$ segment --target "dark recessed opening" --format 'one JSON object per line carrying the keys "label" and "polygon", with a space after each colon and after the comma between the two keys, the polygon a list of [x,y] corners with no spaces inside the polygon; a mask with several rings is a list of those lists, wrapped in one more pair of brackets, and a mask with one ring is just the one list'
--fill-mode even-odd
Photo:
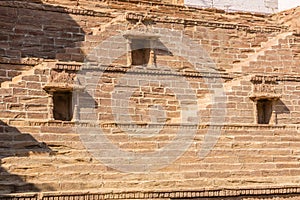
{"label": "dark recessed opening", "polygon": [[257,101],[257,114],[258,124],[269,124],[271,118],[272,112],[272,102],[271,100],[263,99]]}
{"label": "dark recessed opening", "polygon": [[132,65],[147,65],[149,61],[150,57],[150,42],[149,40],[139,39],[133,39],[131,42],[131,51],[132,61]]}
{"label": "dark recessed opening", "polygon": [[73,111],[72,106],[72,93],[70,92],[54,92],[53,95],[53,116],[55,120],[70,121],[72,120]]}

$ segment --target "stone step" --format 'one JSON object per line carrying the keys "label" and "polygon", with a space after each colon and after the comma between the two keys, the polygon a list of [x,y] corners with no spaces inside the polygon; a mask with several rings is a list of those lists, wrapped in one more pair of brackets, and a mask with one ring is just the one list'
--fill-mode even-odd
{"label": "stone step", "polygon": [[5,81],[10,81],[15,77],[21,74],[25,71],[26,71],[30,70],[33,66],[32,65],[14,64],[2,64],[1,62],[0,67],[0,84],[4,82]]}
{"label": "stone step", "polygon": [[275,37],[269,38],[268,41],[264,42],[261,43],[261,47],[256,47],[254,53],[248,55],[248,57],[235,64],[234,65],[232,69],[229,71],[238,72],[236,71],[241,71],[243,67],[246,67],[251,65],[260,59],[265,58],[262,56],[265,56],[265,53],[275,48],[275,46],[279,45],[281,42],[286,40],[286,38],[293,35],[293,32],[285,32],[280,34],[279,34]]}
{"label": "stone step", "polygon": [[39,191],[33,184],[27,183],[20,180],[15,182],[0,181],[0,194],[20,193],[25,192],[35,192]]}

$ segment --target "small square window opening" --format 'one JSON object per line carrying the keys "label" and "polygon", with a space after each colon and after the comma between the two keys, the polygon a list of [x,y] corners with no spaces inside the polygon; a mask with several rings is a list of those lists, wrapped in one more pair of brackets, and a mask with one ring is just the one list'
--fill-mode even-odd
{"label": "small square window opening", "polygon": [[53,116],[55,120],[70,121],[72,120],[73,111],[72,100],[72,93],[70,92],[54,92],[53,95]]}
{"label": "small square window opening", "polygon": [[150,42],[149,40],[141,39],[133,39],[131,43],[131,49],[132,65],[146,65],[149,63],[150,55]]}
{"label": "small square window opening", "polygon": [[258,124],[269,124],[272,114],[272,100],[262,99],[257,101],[257,120]]}

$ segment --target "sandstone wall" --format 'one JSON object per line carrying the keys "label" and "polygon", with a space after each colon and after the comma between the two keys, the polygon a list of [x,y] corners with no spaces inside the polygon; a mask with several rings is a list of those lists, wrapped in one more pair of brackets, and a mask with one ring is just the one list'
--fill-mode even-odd
{"label": "sandstone wall", "polygon": [[274,13],[278,11],[278,0],[258,0],[250,2],[233,1],[221,0],[204,0],[200,1],[194,0],[187,0],[183,3],[186,5],[196,6],[203,7],[212,7],[229,11],[244,11],[248,12],[269,13]]}
{"label": "sandstone wall", "polygon": [[[27,198],[57,198],[57,190],[65,198],[111,198],[138,199],[208,197],[248,199],[247,195],[268,195],[282,199],[298,197],[279,195],[298,194],[299,172],[299,105],[298,94],[300,89],[298,73],[300,43],[298,34],[270,17],[243,13],[230,14],[215,10],[205,10],[152,2],[127,2],[73,1],[64,1],[57,7],[57,1],[26,3],[3,1],[0,3],[1,33],[0,68],[4,75],[0,90],[1,127],[0,136],[1,179],[0,184],[0,193],[33,192],[48,192]],[[99,159],[91,149],[93,145],[106,152],[107,143],[98,140],[99,135],[92,133],[87,136],[83,134],[95,129],[95,121],[108,140],[119,149],[147,157],[176,139],[179,131],[189,136],[187,149],[181,147],[186,138],[167,153],[153,158],[154,170],[141,170],[136,163],[121,163],[126,157],[109,153]],[[155,53],[156,66],[128,66],[127,44],[122,32],[130,30],[134,33],[147,30],[160,36]],[[75,85],[82,83],[91,93],[78,92],[78,115],[70,121],[54,120],[51,114],[53,110],[51,92],[58,90],[71,90],[75,96]],[[270,124],[257,124],[255,99],[260,97],[256,90],[275,99]],[[128,110],[122,101],[123,97],[115,95],[132,91]],[[197,114],[183,121],[184,108],[195,108]],[[149,135],[141,138],[127,133],[132,129]],[[91,68],[81,64],[85,63],[97,61]],[[177,34],[180,30],[184,36],[179,41]],[[163,157],[176,158],[166,162]],[[94,192],[96,196],[83,196]],[[127,168],[121,171],[116,165]],[[213,138],[207,133],[216,133]],[[157,129],[160,134],[152,135]],[[224,93],[217,93],[221,87]],[[193,65],[195,57],[198,65]],[[177,150],[183,150],[181,155]],[[183,45],[177,46],[181,41]]]}

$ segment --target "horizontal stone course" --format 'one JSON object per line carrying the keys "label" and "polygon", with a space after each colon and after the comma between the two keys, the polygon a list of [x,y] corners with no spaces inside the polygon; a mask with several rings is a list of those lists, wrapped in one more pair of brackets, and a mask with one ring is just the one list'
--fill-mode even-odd
{"label": "horizontal stone course", "polygon": [[[84,193],[74,192],[71,194],[63,194],[47,193],[39,195],[38,194],[24,195],[21,194],[15,197],[5,196],[7,197],[1,197],[1,199],[6,199],[8,200],[13,198],[18,199],[23,198],[35,200],[44,199],[55,199],[53,198],[62,199],[79,199],[83,198],[94,199],[167,199],[198,198],[204,199],[208,197],[216,197],[212,199],[226,198],[227,197],[233,199],[249,199],[254,200],[262,198],[270,199],[274,198],[279,199],[297,199],[296,195],[281,195],[279,194],[293,193],[297,193],[298,188],[282,188],[284,189],[277,188],[271,189],[265,188],[267,189],[257,189],[233,190],[222,190],[200,191],[190,191],[158,192],[138,192],[116,193],[95,193],[97,192],[89,193]],[[247,197],[247,195],[255,195],[258,197]],[[272,195],[273,196],[268,198],[267,195]],[[219,198],[215,196],[220,196]],[[237,196],[237,198],[234,197]]]}
{"label": "horizontal stone course", "polygon": [[[299,36],[292,25],[278,22],[283,16],[270,16],[245,13],[227,13],[219,10],[190,8],[157,1],[50,1],[37,1],[0,1],[0,48],[0,79],[1,83],[0,94],[0,194],[25,192],[24,194],[2,195],[0,199],[172,199],[180,198],[253,199],[275,198],[282,199],[297,199],[299,192],[299,115],[299,79],[298,71],[299,57]],[[149,66],[128,66],[127,50],[115,60],[107,57],[109,53],[118,54],[126,47],[123,36],[105,44],[101,44],[120,32],[146,28],[160,34],[160,41],[170,49],[155,50],[157,67]],[[143,172],[123,172],[106,163],[116,163],[128,169],[138,169],[138,163],[122,156],[122,152],[134,153],[146,159],[148,154],[161,150],[173,141],[180,130],[186,135],[195,132],[187,149],[170,163],[160,166],[164,157],[171,157],[183,148],[181,143],[152,159],[159,169]],[[86,121],[64,121],[52,119],[51,89],[76,92],[84,103],[77,107]],[[274,104],[274,115],[269,124],[257,124],[256,105],[251,96],[255,90],[267,90],[259,83],[270,84],[265,87],[280,98]],[[200,48],[191,46],[178,53],[176,34],[166,35],[169,29],[179,31]],[[82,87],[77,90],[70,78],[72,73],[78,77],[82,76],[95,95],[81,93]],[[85,68],[83,62],[98,46],[97,55],[89,58],[108,63]],[[182,124],[184,111],[192,107],[197,116],[186,117],[186,124]],[[88,149],[87,145],[105,153],[105,158],[99,159]],[[118,154],[113,157],[111,149],[107,148],[109,142],[122,151]],[[132,90],[127,109],[124,100],[127,92]],[[98,130],[86,137],[79,130]],[[198,70],[190,61],[201,57]],[[98,141],[100,128],[108,141]],[[215,144],[208,132],[220,134]],[[147,136],[142,138],[130,133],[130,129]],[[202,158],[203,149],[212,147],[210,151]]]}

